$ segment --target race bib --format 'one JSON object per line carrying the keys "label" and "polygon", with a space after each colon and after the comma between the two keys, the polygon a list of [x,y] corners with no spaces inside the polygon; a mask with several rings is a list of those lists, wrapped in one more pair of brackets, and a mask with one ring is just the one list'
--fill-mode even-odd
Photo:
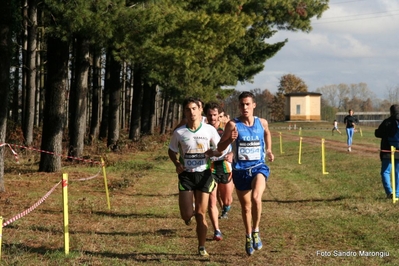
{"label": "race bib", "polygon": [[238,151],[238,156],[239,160],[260,160],[261,158],[261,145],[259,140],[254,140],[250,141],[241,141],[239,142]]}
{"label": "race bib", "polygon": [[195,168],[206,164],[206,160],[205,153],[186,153],[184,157],[185,167],[188,168]]}

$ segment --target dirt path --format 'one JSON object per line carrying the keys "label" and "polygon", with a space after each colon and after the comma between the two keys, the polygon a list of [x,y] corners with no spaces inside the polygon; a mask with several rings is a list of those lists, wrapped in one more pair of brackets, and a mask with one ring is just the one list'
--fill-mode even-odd
{"label": "dirt path", "polygon": [[[379,150],[379,146],[375,145],[376,146],[370,146],[370,144],[365,145],[356,143],[356,140],[354,140],[354,144],[352,146],[352,153],[356,154],[360,154],[363,156],[367,156],[374,157],[378,158]],[[345,139],[338,140],[326,139],[324,143],[325,143],[325,150],[331,150],[341,151],[347,154],[346,136],[343,136]],[[302,136],[302,142],[308,144],[316,146],[321,146],[321,139],[315,141],[315,138],[313,137]],[[291,134],[284,134],[284,140],[294,141],[295,140],[299,141],[299,137]],[[272,136],[277,139],[278,135],[272,132]]]}

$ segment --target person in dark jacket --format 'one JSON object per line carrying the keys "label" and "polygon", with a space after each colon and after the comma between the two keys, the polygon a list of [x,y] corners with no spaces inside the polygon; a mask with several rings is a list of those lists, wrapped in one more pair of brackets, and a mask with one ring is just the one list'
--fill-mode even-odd
{"label": "person in dark jacket", "polygon": [[[381,170],[382,183],[386,194],[388,198],[392,198],[393,194],[391,183],[391,146],[395,146],[399,149],[399,145],[397,145],[397,140],[395,144],[395,139],[398,132],[399,114],[399,105],[395,104],[390,107],[390,117],[384,120],[375,131],[375,137],[381,138],[380,148]],[[395,193],[397,199],[399,196],[399,154],[395,151]]]}
{"label": "person in dark jacket", "polygon": [[353,116],[354,112],[352,109],[349,109],[348,114],[344,119],[344,123],[346,124],[347,142],[348,148],[348,152],[351,152],[351,148],[353,140],[353,136],[355,128],[356,123],[358,123],[358,119],[357,118]]}

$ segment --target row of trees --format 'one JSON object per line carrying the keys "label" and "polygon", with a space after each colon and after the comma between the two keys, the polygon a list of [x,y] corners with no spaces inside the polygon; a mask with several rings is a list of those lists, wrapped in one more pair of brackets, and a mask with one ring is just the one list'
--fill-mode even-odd
{"label": "row of trees", "polygon": [[[159,1],[107,0],[88,1],[84,0],[67,1],[49,0],[5,0],[2,4],[2,15],[0,19],[0,97],[2,102],[0,108],[0,142],[5,142],[7,118],[20,123],[26,145],[32,145],[34,124],[42,129],[41,149],[62,154],[63,132],[68,132],[68,155],[81,157],[85,139],[105,138],[110,149],[117,145],[121,127],[128,128],[130,140],[138,140],[142,134],[151,134],[157,124],[163,133],[173,117],[172,111],[177,102],[187,95],[197,96],[207,100],[218,98],[222,99],[230,92],[220,88],[250,80],[263,69],[265,61],[279,51],[286,42],[266,43],[277,30],[311,30],[311,18],[320,16],[328,7],[328,0],[277,1],[271,0],[223,0],[209,1],[187,0],[176,1],[166,0]],[[61,167],[61,158],[42,153],[38,170],[43,171],[58,171]],[[3,154],[5,149],[0,147],[0,190],[4,189],[2,181],[4,170]],[[162,113],[156,118],[157,107],[161,101]]]}

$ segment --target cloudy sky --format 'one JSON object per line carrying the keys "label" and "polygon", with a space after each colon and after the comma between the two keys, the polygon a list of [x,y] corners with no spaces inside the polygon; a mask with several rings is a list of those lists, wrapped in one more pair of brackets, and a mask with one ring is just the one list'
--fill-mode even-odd
{"label": "cloudy sky", "polygon": [[309,33],[280,31],[267,41],[271,43],[288,39],[288,43],[272,58],[266,61],[264,71],[256,75],[253,83],[238,84],[236,90],[249,90],[257,88],[268,90],[275,94],[281,77],[286,74],[293,74],[303,80],[308,86],[308,91],[314,92],[318,88],[328,85],[344,83],[351,84],[366,83],[368,87],[378,98],[383,99],[388,97],[388,89],[399,87],[399,0],[330,0],[329,8],[319,20],[314,19],[312,23],[313,30]]}

